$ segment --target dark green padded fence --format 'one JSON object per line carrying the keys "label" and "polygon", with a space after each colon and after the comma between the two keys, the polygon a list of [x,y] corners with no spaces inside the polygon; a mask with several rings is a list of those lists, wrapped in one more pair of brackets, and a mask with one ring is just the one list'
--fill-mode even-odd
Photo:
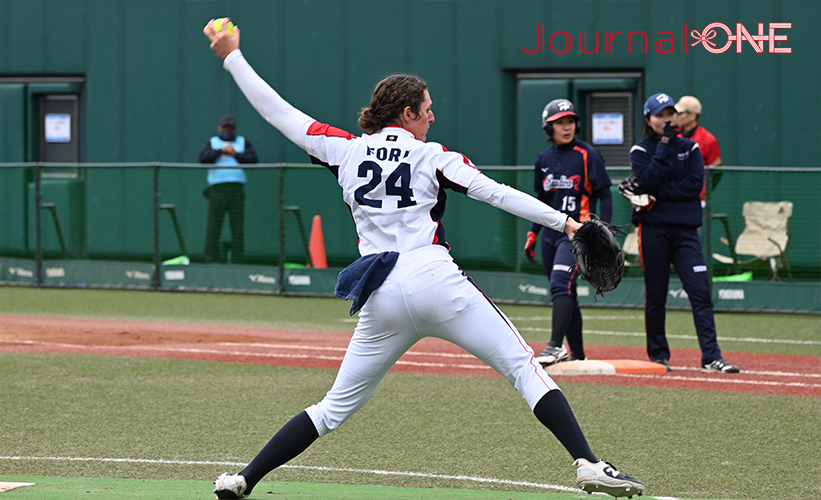
{"label": "dark green padded fence", "polygon": [[[80,164],[77,178],[55,178],[48,175],[63,164],[0,164],[0,282],[52,286],[82,286],[244,291],[260,293],[331,294],[336,272],[357,258],[356,236],[348,207],[341,200],[340,189],[327,169],[309,165],[262,164],[247,167],[245,238],[246,254],[241,263],[229,259],[230,235],[227,219],[222,230],[223,263],[205,265],[203,256],[207,205],[204,194],[206,170],[201,164],[137,163],[112,165]],[[448,192],[448,206],[443,222],[452,254],[462,267],[484,276],[497,298],[516,301],[550,301],[538,293],[547,286],[541,265],[530,265],[520,252],[529,223],[458,193]],[[821,169],[779,169],[722,167],[713,169],[709,206],[710,214],[726,214],[727,225],[717,219],[704,227],[705,253],[717,279],[749,270],[731,267],[709,258],[712,253],[729,253],[721,238],[737,238],[745,228],[741,210],[745,201],[792,201],[791,228],[806,228],[817,211],[817,194],[821,185]],[[776,281],[794,291],[803,286],[818,287],[821,270],[821,231],[791,231],[785,260],[774,274],[768,264],[750,268],[753,285],[735,285],[737,290]],[[320,217],[329,270],[303,269],[310,260],[307,245],[315,215]],[[480,167],[487,175],[529,193],[532,188],[532,171],[525,167]],[[614,224],[629,224],[630,205],[618,195],[617,183],[628,174],[627,169],[608,169],[613,180]],[[621,306],[642,303],[629,286],[599,304]],[[758,303],[738,308],[789,310],[789,306]],[[758,296],[759,292],[724,292],[723,297]],[[639,266],[627,267],[627,278],[641,278]],[[810,303],[794,307],[803,310],[820,309]],[[184,254],[188,259],[188,266],[173,261]],[[40,208],[38,221],[35,199],[38,184]],[[816,292],[800,294],[811,302]]]}

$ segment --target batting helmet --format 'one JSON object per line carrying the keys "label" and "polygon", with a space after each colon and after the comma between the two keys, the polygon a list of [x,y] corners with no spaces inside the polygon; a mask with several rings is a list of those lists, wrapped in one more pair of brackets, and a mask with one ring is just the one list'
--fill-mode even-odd
{"label": "batting helmet", "polygon": [[547,135],[548,139],[552,139],[553,133],[553,127],[552,122],[566,116],[573,116],[576,126],[576,132],[578,134],[580,118],[576,112],[575,107],[572,102],[566,99],[556,99],[549,102],[545,107],[542,113],[542,127]]}

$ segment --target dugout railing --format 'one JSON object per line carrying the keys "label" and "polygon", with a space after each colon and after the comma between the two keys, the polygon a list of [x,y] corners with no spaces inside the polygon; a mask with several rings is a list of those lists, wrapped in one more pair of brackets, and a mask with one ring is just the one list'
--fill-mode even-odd
{"label": "dugout railing", "polygon": [[[358,257],[353,223],[334,178],[322,167],[305,164],[244,164],[249,179],[245,188],[244,253],[237,257],[226,217],[220,236],[220,261],[206,263],[204,253],[208,201],[203,195],[208,165],[154,162],[105,164],[0,163],[0,284],[13,285],[220,291],[251,293],[324,295],[332,293],[337,271]],[[709,168],[702,239],[709,272],[713,276],[717,309],[818,311],[821,270],[821,231],[792,231],[774,270],[770,259],[748,266],[719,262],[712,255],[733,253],[726,244],[744,232],[743,206],[747,201],[792,202],[789,228],[816,227],[808,220],[819,208],[820,168],[715,167]],[[528,264],[521,250],[529,223],[450,191],[443,224],[456,261],[465,269],[482,277],[483,289],[498,300],[539,303],[549,302],[542,266]],[[642,303],[640,266],[627,266],[623,297],[579,297],[596,305],[634,307]],[[532,166],[479,166],[488,176],[532,194]],[[630,203],[618,195],[617,184],[630,173],[627,167],[607,168],[613,183],[614,224],[624,226],[625,237],[630,231]],[[309,247],[319,229],[327,257],[328,269],[312,268]],[[687,307],[686,296],[670,296],[670,307]]]}

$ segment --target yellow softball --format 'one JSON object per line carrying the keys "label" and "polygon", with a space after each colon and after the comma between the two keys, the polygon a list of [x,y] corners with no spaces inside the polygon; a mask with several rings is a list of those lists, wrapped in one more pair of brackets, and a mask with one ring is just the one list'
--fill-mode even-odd
{"label": "yellow softball", "polygon": [[[223,25],[226,18],[220,18],[213,21],[213,25],[214,29],[218,32],[222,31]],[[227,29],[229,36],[233,36],[234,32],[234,25],[231,21],[227,21]]]}

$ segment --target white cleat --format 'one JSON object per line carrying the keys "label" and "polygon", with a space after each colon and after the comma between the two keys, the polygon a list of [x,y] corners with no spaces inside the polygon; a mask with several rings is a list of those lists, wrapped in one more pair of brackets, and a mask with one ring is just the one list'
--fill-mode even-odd
{"label": "white cleat", "polygon": [[219,476],[215,482],[216,488],[212,491],[216,494],[216,498],[220,500],[232,500],[246,498],[250,495],[245,493],[247,486],[244,476],[224,473]]}
{"label": "white cleat", "polygon": [[626,497],[631,498],[635,495],[642,495],[644,491],[643,483],[619,471],[609,463],[600,460],[596,463],[592,463],[585,459],[581,458],[576,460],[574,464],[577,468],[577,484],[579,488],[588,493],[599,492],[606,493],[615,497]]}

